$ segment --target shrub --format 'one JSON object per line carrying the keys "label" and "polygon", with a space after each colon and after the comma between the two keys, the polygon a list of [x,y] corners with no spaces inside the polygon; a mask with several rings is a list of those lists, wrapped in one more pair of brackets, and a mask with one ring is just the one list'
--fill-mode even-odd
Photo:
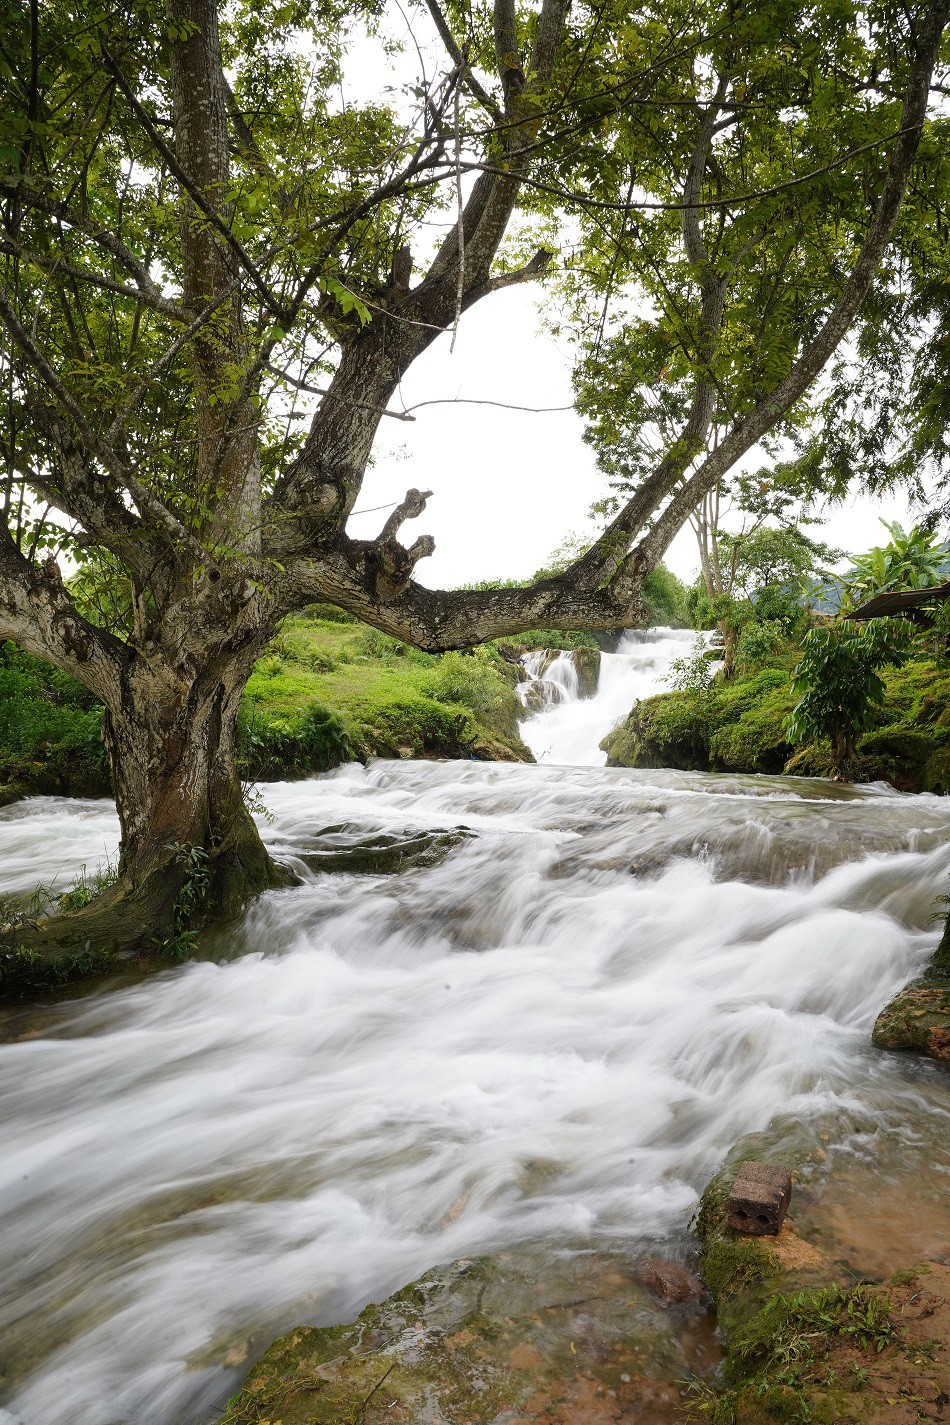
{"label": "shrub", "polygon": [[346,728],[337,713],[318,702],[312,702],[298,718],[277,716],[251,704],[243,708],[239,722],[238,753],[242,769],[252,777],[268,780],[283,777],[298,777],[329,770],[352,758],[352,749]]}
{"label": "shrub", "polygon": [[787,641],[785,629],[782,622],[777,619],[762,619],[755,617],[745,624],[739,636],[736,652],[736,667],[743,671],[748,671],[758,666],[783,648]]}
{"label": "shrub", "polygon": [[461,704],[477,715],[492,712],[509,691],[508,684],[501,679],[496,671],[491,654],[485,649],[479,648],[468,654],[453,651],[444,654],[426,678],[423,686],[428,695],[440,702]]}
{"label": "shrub", "polygon": [[855,758],[857,737],[872,727],[885,697],[885,686],[877,671],[887,664],[898,664],[908,658],[914,642],[913,626],[898,619],[878,619],[859,627],[850,622],[813,629],[804,640],[801,660],[794,674],[793,690],[799,699],[785,726],[791,742],[826,739],[831,743],[833,772],[839,777]]}

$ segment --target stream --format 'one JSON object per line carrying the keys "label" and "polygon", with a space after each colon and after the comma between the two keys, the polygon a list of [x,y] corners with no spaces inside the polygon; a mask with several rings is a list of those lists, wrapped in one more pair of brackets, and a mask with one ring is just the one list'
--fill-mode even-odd
{"label": "stream", "polygon": [[[932,915],[950,880],[950,799],[807,780],[606,769],[596,743],[690,646],[681,632],[631,634],[604,662],[596,697],[565,695],[523,725],[540,764],[385,761],[264,788],[266,841],[302,875],[302,885],[264,896],[197,961],[38,1004],[0,1008],[0,1423],[24,1425],[188,1425],[209,1420],[271,1338],[295,1323],[341,1323],[439,1262],[515,1249],[571,1252],[681,1250],[699,1192],[735,1140],[780,1116],[837,1123],[839,1152],[924,1150],[931,1172],[947,1182],[950,1095],[940,1067],[872,1050],[869,1030],[883,1003],[927,961],[937,937]],[[72,877],[114,853],[119,831],[109,802],[37,798],[0,811],[0,894]],[[360,866],[365,845],[406,851],[399,875]]]}

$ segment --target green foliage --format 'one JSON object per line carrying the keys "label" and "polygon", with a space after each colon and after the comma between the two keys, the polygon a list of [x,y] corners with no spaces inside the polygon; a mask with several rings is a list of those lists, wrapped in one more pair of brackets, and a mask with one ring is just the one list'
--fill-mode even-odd
{"label": "green foliage", "polygon": [[672,661],[668,672],[663,679],[674,691],[700,696],[707,692],[712,682],[713,672],[703,641],[698,640],[691,654]]}
{"label": "green foliage", "polygon": [[105,889],[118,879],[118,865],[108,861],[90,874],[84,866],[73,885],[59,896],[58,909],[64,911],[82,909],[98,897]]}
{"label": "green foliage", "polygon": [[892,537],[884,546],[876,546],[854,560],[853,569],[842,581],[844,595],[843,604],[844,608],[855,608],[876,594],[884,592],[927,588],[945,581],[950,561],[946,545],[939,542],[934,534],[918,524],[906,532],[899,523],[880,520]]}
{"label": "green foliage", "polygon": [[808,740],[828,739],[832,748],[832,764],[838,775],[854,757],[857,735],[872,727],[884,699],[885,687],[878,671],[886,664],[898,664],[909,656],[914,637],[912,626],[900,620],[878,619],[861,626],[845,622],[814,629],[804,638],[801,660],[794,673],[793,690],[799,699],[786,724],[789,740],[796,743]]}
{"label": "green foliage", "polygon": [[741,672],[748,672],[764,663],[775,654],[783,650],[787,643],[786,627],[780,619],[762,619],[755,617],[745,623],[740,633],[736,651],[736,667]]}
{"label": "green foliage", "polygon": [[202,845],[172,842],[164,849],[171,854],[172,861],[182,876],[174,905],[174,926],[172,935],[164,939],[155,939],[153,943],[161,953],[184,961],[195,951],[211,880],[208,852]]}
{"label": "green foliage", "polygon": [[57,790],[96,795],[108,791],[108,768],[101,735],[102,709],[88,691],[65,674],[23,652],[13,643],[0,643],[0,781],[30,790],[52,792]]}
{"label": "green foliage", "polygon": [[489,716],[507,724],[517,720],[520,710],[519,700],[501,672],[500,661],[487,647],[478,647],[468,654],[452,652],[442,655],[422,684],[427,692],[439,702],[461,704],[477,716]]}
{"label": "green foliage", "polygon": [[644,605],[646,626],[682,626],[686,624],[686,588],[680,579],[662,563],[646,577],[641,587],[641,595]]}
{"label": "green foliage", "polygon": [[338,713],[314,700],[305,706],[297,716],[283,716],[269,711],[258,702],[243,705],[239,721],[238,756],[242,771],[252,779],[269,780],[298,777],[329,770],[353,758],[353,749],[345,726]]}

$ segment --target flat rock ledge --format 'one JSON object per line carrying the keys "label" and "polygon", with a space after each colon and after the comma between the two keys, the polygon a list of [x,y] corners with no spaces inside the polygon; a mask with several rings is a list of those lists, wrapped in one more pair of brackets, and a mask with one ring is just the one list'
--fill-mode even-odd
{"label": "flat rock ledge", "polygon": [[328,1328],[300,1327],[275,1340],[227,1407],[220,1425],[469,1425],[684,1425],[683,1381],[710,1381],[719,1357],[706,1295],[699,1279],[677,1260],[653,1257],[633,1261],[607,1254],[579,1252],[558,1260],[515,1255],[457,1261],[434,1269],[378,1305],[368,1306],[353,1324]]}
{"label": "flat rock ledge", "polygon": [[872,1036],[874,1044],[879,1048],[896,1051],[915,1052],[939,1061],[950,1061],[950,975],[931,973],[905,987],[882,1011],[875,1024]]}
{"label": "flat rock ledge", "polygon": [[766,1425],[770,1422],[810,1422],[814,1425],[917,1425],[921,1421],[945,1422],[950,1398],[950,1266],[947,1259],[914,1262],[883,1280],[862,1279],[848,1266],[848,1253],[830,1225],[811,1215],[801,1235],[789,1216],[776,1237],[746,1236],[729,1227],[729,1197],[745,1156],[769,1150],[766,1135],[756,1135],[738,1146],[703,1194],[696,1224],[703,1249],[703,1274],[714,1300],[726,1354],[714,1388],[697,1387],[694,1396],[695,1417],[720,1425]]}

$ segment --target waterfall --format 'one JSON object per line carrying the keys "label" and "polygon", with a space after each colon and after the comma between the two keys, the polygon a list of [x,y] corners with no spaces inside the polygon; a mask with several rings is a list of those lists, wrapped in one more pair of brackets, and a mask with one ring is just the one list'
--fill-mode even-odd
{"label": "waterfall", "polygon": [[697,641],[709,638],[692,630],[658,627],[650,629],[625,631],[614,653],[601,653],[599,680],[595,697],[580,699],[572,652],[563,652],[552,656],[550,649],[526,654],[522,661],[527,677],[520,694],[528,712],[520,733],[538,761],[569,765],[603,766],[607,758],[598,745],[638,700],[669,690],[664,680],[674,660],[688,656]]}

